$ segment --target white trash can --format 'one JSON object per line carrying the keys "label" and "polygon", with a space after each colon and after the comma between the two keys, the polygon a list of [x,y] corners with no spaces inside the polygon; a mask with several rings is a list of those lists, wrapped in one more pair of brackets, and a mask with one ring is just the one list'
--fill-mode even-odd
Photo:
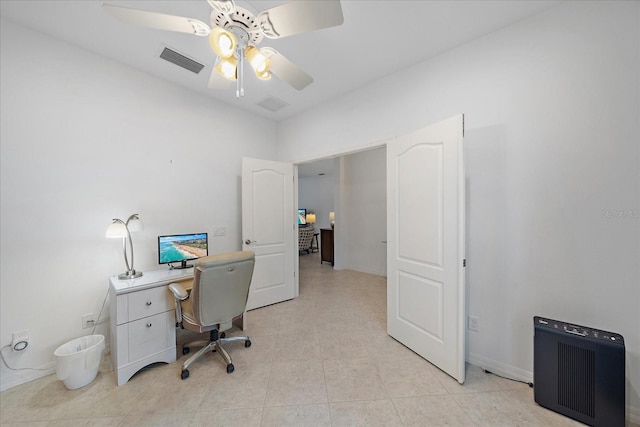
{"label": "white trash can", "polygon": [[71,390],[85,386],[94,380],[96,376],[102,360],[103,352],[105,348],[105,337],[102,335],[89,335],[70,341],[57,348],[54,353],[57,362],[56,367],[57,378],[63,381],[66,388]]}

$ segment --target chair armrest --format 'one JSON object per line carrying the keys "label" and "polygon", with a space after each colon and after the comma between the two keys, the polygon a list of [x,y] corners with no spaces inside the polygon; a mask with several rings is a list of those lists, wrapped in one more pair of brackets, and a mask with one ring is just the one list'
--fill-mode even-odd
{"label": "chair armrest", "polygon": [[185,289],[178,283],[171,283],[168,287],[171,292],[176,299],[182,301],[188,298],[189,295]]}
{"label": "chair armrest", "polygon": [[182,319],[182,312],[181,305],[180,301],[186,300],[189,296],[188,292],[178,283],[170,283],[168,288],[174,297],[175,305],[176,323],[176,327],[180,327],[183,328]]}

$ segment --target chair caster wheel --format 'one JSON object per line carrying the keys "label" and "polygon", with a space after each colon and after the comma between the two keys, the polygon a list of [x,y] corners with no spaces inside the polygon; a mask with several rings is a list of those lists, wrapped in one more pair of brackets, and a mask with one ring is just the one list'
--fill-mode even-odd
{"label": "chair caster wheel", "polygon": [[185,355],[189,353],[190,353],[190,348],[188,347],[183,347],[182,352],[183,355]]}
{"label": "chair caster wheel", "polygon": [[226,369],[228,374],[231,374],[234,370],[234,365],[232,364],[228,364]]}
{"label": "chair caster wheel", "polygon": [[246,348],[250,347],[252,343],[251,342],[250,340],[246,340],[245,342],[245,346]]}
{"label": "chair caster wheel", "polygon": [[189,370],[185,370],[187,369],[181,371],[181,379],[184,380],[188,378],[189,376]]}
{"label": "chair caster wheel", "polygon": [[226,336],[226,332],[221,332],[223,333],[220,333],[219,337],[221,338],[225,338]]}

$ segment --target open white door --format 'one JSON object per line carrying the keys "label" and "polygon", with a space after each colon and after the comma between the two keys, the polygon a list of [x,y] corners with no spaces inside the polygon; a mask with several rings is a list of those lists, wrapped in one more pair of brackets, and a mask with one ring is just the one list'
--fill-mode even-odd
{"label": "open white door", "polygon": [[465,378],[465,315],[464,238],[465,234],[464,211],[463,116],[459,115],[405,136],[399,137],[387,144],[387,166],[388,262],[387,290],[388,334],[462,383]]}
{"label": "open white door", "polygon": [[257,308],[294,298],[297,294],[297,283],[294,276],[295,242],[294,232],[295,222],[293,178],[293,164],[247,158],[243,158],[242,165],[242,224],[243,250],[255,251],[256,262],[247,305],[248,310]]}

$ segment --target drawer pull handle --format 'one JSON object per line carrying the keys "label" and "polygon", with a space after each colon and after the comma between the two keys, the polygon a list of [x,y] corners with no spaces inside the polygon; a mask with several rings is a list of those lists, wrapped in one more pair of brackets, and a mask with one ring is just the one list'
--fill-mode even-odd
{"label": "drawer pull handle", "polygon": [[152,323],[150,322],[146,324],[147,327],[151,327],[152,325]]}
{"label": "drawer pull handle", "polygon": [[151,301],[147,301],[146,304],[148,306],[152,305],[152,302]]}

